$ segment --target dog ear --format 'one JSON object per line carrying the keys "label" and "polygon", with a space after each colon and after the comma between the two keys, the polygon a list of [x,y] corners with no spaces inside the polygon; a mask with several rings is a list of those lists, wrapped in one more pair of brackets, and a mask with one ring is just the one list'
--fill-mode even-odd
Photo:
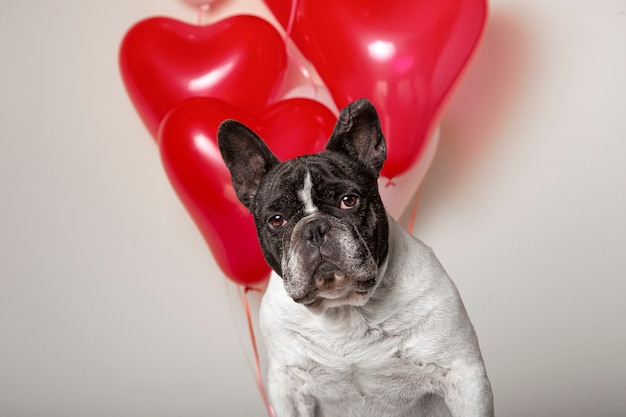
{"label": "dog ear", "polygon": [[226,120],[220,124],[217,134],[219,148],[223,159],[231,174],[232,183],[238,198],[248,209],[252,211],[252,202],[264,176],[274,167],[280,163],[279,159],[271,152],[262,139],[246,126],[234,120]]}
{"label": "dog ear", "polygon": [[380,125],[380,120],[376,110],[372,103],[366,99],[359,99],[342,109],[332,134],[326,146],[325,150],[343,154],[354,160],[358,161],[371,171],[375,176],[379,175],[386,157],[386,143]]}

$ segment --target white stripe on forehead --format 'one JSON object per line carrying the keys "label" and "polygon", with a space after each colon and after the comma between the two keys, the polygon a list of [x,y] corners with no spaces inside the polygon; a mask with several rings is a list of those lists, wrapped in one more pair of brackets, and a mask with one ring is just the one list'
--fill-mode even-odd
{"label": "white stripe on forehead", "polygon": [[318,212],[318,208],[314,205],[312,197],[312,184],[310,172],[307,171],[304,181],[303,187],[299,192],[298,190],[298,195],[300,199],[303,203],[305,207],[304,208],[305,214],[308,215]]}

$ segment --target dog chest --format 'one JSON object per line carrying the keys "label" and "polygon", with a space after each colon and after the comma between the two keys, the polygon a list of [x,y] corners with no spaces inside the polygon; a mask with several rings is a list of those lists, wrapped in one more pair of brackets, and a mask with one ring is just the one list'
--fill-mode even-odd
{"label": "dog chest", "polygon": [[367,358],[363,357],[357,362],[351,362],[352,355],[348,354],[342,359],[335,357],[322,362],[308,361],[306,369],[292,369],[302,383],[303,394],[315,398],[319,415],[327,417],[334,416],[403,416],[414,415],[416,405],[430,393],[440,391],[438,387],[442,376],[442,370],[436,366],[412,363],[395,352],[378,352]]}
{"label": "dog chest", "polygon": [[[393,415],[400,410],[409,409],[419,400],[421,394],[437,391],[445,370],[415,356],[415,351],[405,347],[406,334],[390,334],[381,328],[365,326],[362,322],[343,317],[348,321],[337,326],[323,327],[303,323],[280,336],[275,333],[269,346],[274,364],[290,374],[290,380],[301,381],[302,389],[329,410],[342,409],[348,404],[350,410],[360,410],[361,416],[369,415],[370,410],[378,410],[380,415]],[[279,346],[272,342],[282,340]],[[393,405],[388,411],[384,408]]]}

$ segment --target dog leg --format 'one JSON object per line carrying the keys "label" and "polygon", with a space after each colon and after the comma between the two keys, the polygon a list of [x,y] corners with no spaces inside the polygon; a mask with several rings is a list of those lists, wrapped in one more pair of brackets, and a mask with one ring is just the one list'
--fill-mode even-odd
{"label": "dog leg", "polygon": [[490,383],[483,366],[477,364],[452,370],[446,376],[447,382],[444,397],[446,403],[451,412],[454,417],[494,417],[493,397]]}
{"label": "dog leg", "polygon": [[295,368],[270,365],[268,372],[268,380],[269,398],[277,417],[315,417],[315,409],[316,405],[314,397],[306,394],[306,382],[296,374],[300,373]]}

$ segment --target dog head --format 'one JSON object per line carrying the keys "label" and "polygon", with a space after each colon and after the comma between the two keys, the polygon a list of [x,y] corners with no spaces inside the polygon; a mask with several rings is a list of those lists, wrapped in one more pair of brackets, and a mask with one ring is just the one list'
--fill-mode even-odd
{"label": "dog head", "polygon": [[218,140],[223,159],[231,174],[233,186],[239,199],[253,214],[262,250],[268,263],[283,280],[287,294],[295,301],[311,307],[329,307],[343,305],[364,305],[371,296],[379,282],[379,270],[386,260],[388,248],[388,226],[386,214],[378,192],[377,180],[386,156],[386,147],[376,110],[368,100],[360,99],[343,109],[324,152],[301,156],[282,163],[255,133],[237,121],[229,120],[222,123],[218,131]]}

